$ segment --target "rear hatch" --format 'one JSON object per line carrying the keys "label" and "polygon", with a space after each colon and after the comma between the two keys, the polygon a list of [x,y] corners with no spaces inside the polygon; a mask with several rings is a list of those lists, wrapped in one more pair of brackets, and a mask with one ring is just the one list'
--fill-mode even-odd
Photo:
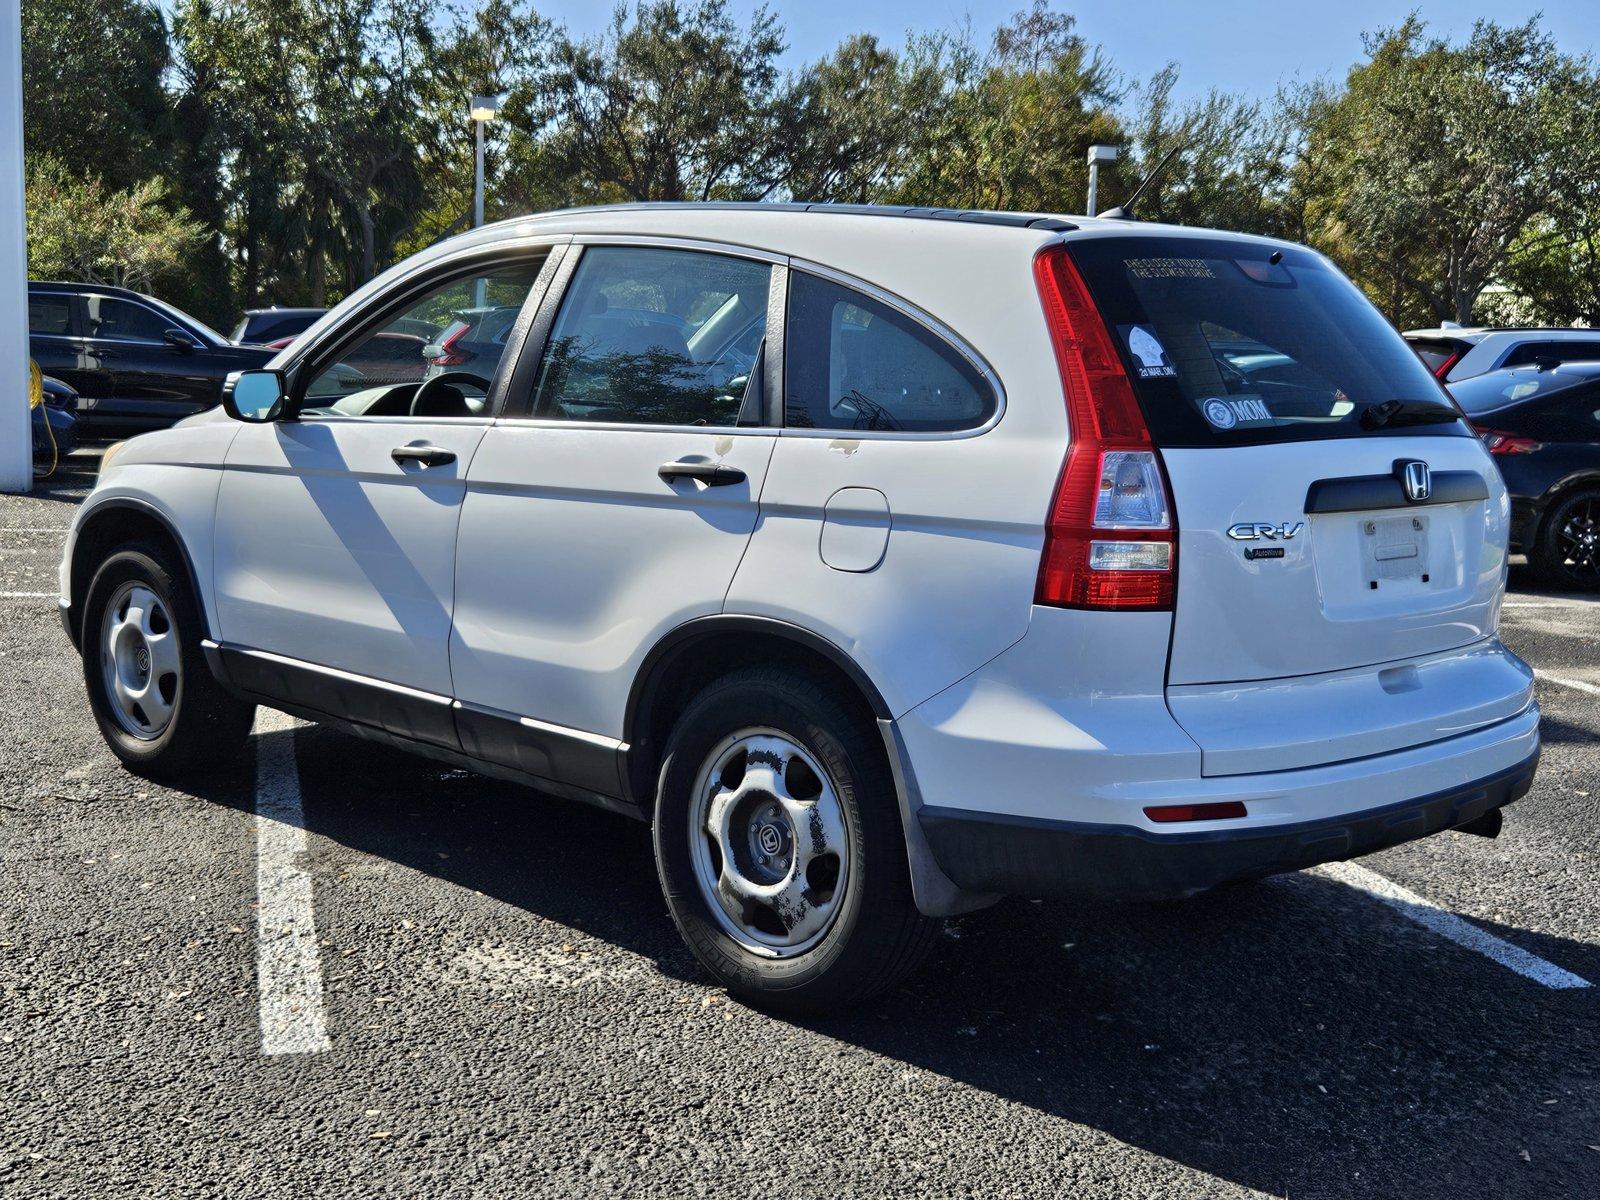
{"label": "rear hatch", "polygon": [[[1419,744],[1513,715],[1526,703],[1526,674],[1513,666],[1500,673],[1469,648],[1493,634],[1505,568],[1504,492],[1492,462],[1427,369],[1360,293],[1321,256],[1302,248],[1244,239],[1142,236],[1075,238],[1070,249],[1120,351],[1167,473],[1179,529],[1177,588],[1168,676],[1168,706],[1206,753],[1207,773],[1301,767]],[[1429,669],[1398,676],[1386,666],[1429,655]],[[1327,736],[1299,737],[1320,724]]]}

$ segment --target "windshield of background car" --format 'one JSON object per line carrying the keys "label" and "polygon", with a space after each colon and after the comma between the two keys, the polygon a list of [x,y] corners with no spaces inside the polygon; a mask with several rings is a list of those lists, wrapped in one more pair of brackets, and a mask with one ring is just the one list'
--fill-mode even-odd
{"label": "windshield of background car", "polygon": [[1078,238],[1069,247],[1121,355],[1157,446],[1200,447],[1381,435],[1471,435],[1449,408],[1449,399],[1418,357],[1354,285],[1314,251],[1224,238],[1138,237]]}
{"label": "windshield of background car", "polygon": [[1451,385],[1449,390],[1463,410],[1470,416],[1484,414],[1527,401],[1548,396],[1583,383],[1591,383],[1600,377],[1600,370],[1578,373],[1556,369],[1543,371],[1530,367],[1523,369],[1501,370],[1470,378]]}

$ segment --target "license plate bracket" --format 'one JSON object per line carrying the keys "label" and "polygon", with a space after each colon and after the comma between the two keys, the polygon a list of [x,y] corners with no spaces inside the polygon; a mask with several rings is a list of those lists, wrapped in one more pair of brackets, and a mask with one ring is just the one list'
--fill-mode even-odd
{"label": "license plate bracket", "polygon": [[1409,581],[1429,583],[1427,565],[1430,560],[1428,551],[1429,517],[1425,514],[1417,513],[1403,516],[1365,519],[1362,523],[1363,562],[1369,590],[1379,590],[1382,584]]}

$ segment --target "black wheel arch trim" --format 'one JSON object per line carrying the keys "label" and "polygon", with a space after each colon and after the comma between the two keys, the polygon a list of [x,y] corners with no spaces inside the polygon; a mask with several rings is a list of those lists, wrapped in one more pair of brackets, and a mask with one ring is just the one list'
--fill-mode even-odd
{"label": "black wheel arch trim", "polygon": [[86,572],[86,577],[80,580],[74,570],[79,546],[85,530],[105,513],[112,510],[131,511],[152,519],[163,528],[178,550],[184,571],[203,624],[202,637],[212,637],[211,616],[190,548],[170,517],[154,504],[136,497],[116,496],[94,503],[84,511],[73,532],[73,553],[68,565],[68,595],[72,603],[61,615],[74,648],[81,648],[81,605],[77,600],[86,594],[93,570]]}
{"label": "black wheel arch trim", "polygon": [[844,673],[856,686],[871,709],[875,719],[892,720],[892,713],[878,688],[855,660],[835,643],[807,628],[778,618],[744,614],[713,614],[687,621],[673,628],[660,638],[642,660],[631,687],[625,711],[623,741],[631,745],[639,745],[640,723],[659,681],[657,675],[663,663],[697,639],[731,633],[741,633],[779,637],[816,652]]}

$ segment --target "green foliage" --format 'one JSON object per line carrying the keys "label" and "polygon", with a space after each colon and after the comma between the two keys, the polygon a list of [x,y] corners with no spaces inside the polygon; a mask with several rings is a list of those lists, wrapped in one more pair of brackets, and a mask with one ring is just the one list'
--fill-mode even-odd
{"label": "green foliage", "polygon": [[980,44],[969,28],[911,34],[898,46],[857,34],[817,61],[783,71],[784,29],[765,7],[739,20],[726,0],[643,0],[618,7],[601,36],[577,39],[539,15],[532,0],[172,0],[170,32],[154,0],[24,0],[24,89],[35,270],[160,281],[169,296],[219,323],[260,302],[329,304],[403,256],[468,226],[473,193],[472,93],[508,93],[500,118],[485,124],[488,217],[574,204],[632,200],[790,199],[1068,212],[1083,208],[1089,144],[1119,145],[1123,158],[1102,176],[1101,207],[1118,204],[1171,149],[1180,151],[1139,202],[1140,218],[1286,236],[1324,249],[1400,324],[1502,315],[1560,323],[1600,318],[1600,83],[1590,60],[1562,54],[1536,21],[1510,27],[1481,21],[1460,44],[1431,36],[1417,17],[1375,35],[1343,83],[1311,82],[1257,101],[1222,92],[1178,104],[1176,64],[1141,82],[1123,77],[1067,16],[1036,0]]}
{"label": "green foliage", "polygon": [[26,181],[27,230],[30,273],[33,277],[102,283],[147,291],[159,280],[178,271],[206,233],[183,209],[170,206],[166,184],[156,177],[123,190],[112,190],[96,177],[75,174],[55,159],[37,158],[30,165]]}
{"label": "green foliage", "polygon": [[1414,15],[1399,27],[1368,38],[1368,61],[1352,69],[1344,93],[1324,108],[1310,135],[1307,157],[1319,166],[1318,179],[1307,200],[1312,237],[1354,270],[1354,275],[1396,320],[1470,320],[1479,295],[1507,269],[1513,247],[1532,221],[1561,207],[1564,197],[1600,168],[1592,116],[1599,94],[1591,64],[1562,54],[1533,21],[1512,28],[1481,20],[1466,43],[1456,46],[1429,36]]}

